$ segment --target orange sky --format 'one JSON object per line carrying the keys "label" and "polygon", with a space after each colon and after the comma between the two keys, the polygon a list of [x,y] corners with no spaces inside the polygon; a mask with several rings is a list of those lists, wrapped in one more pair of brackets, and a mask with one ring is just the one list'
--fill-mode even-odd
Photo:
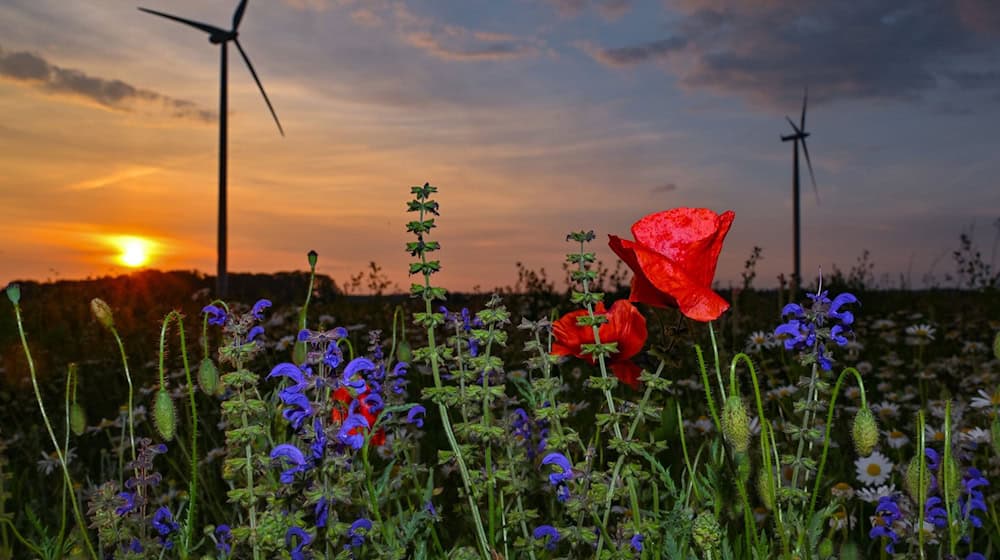
{"label": "orange sky", "polygon": [[[599,255],[611,263],[606,234],[627,235],[631,223],[646,213],[684,205],[736,211],[736,221],[720,262],[719,281],[735,283],[754,244],[765,248],[758,281],[770,286],[778,272],[791,270],[790,147],[777,139],[788,131],[783,114],[797,115],[802,89],[797,66],[766,68],[768,75],[787,78],[781,89],[711,69],[696,35],[683,41],[662,39],[662,30],[692,17],[692,2],[547,2],[515,7],[386,0],[289,0],[250,3],[240,34],[288,134],[281,138],[235,48],[230,50],[230,271],[305,270],[305,252],[320,251],[320,271],[342,281],[374,260],[405,289],[408,186],[429,181],[440,188],[441,283],[455,290],[512,284],[517,260],[559,279],[568,230],[595,229]],[[122,272],[109,236],[140,235],[156,243],[150,267],[215,271],[218,51],[200,32],[136,11],[139,5],[225,26],[236,2],[175,1],[68,3],[57,0],[12,0],[0,7],[0,115],[0,280],[77,278]],[[983,100],[1000,89],[938,89],[911,80],[903,68],[890,78],[871,77],[879,56],[854,59],[847,53],[810,79],[810,145],[822,199],[818,205],[808,185],[803,193],[804,271],[850,267],[864,249],[871,249],[879,273],[920,275],[954,269],[948,257],[961,231],[976,223],[977,238],[989,254],[990,222],[999,215],[997,140],[980,125],[998,110]],[[903,51],[920,60],[996,51],[995,30],[980,17],[979,44],[960,37],[964,20],[954,12],[954,37],[940,35],[937,50],[915,44]],[[941,12],[907,24],[943,29]],[[800,17],[841,17],[845,12],[818,7]],[[741,18],[769,17],[755,4]],[[892,12],[878,26],[897,25]],[[834,34],[828,52],[840,52]],[[991,12],[990,4],[964,3]]]}

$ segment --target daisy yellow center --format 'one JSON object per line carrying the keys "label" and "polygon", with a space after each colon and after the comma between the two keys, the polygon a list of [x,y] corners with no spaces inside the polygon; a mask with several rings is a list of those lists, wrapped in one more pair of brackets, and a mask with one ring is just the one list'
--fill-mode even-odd
{"label": "daisy yellow center", "polygon": [[992,405],[996,406],[1000,406],[1000,391],[996,391],[991,397],[990,401]]}
{"label": "daisy yellow center", "polygon": [[935,432],[932,438],[936,441],[943,441],[944,439],[944,434],[941,432]]}
{"label": "daisy yellow center", "polygon": [[901,432],[895,430],[890,432],[890,437],[893,438],[901,438],[905,435]]}
{"label": "daisy yellow center", "polygon": [[870,463],[866,469],[869,476],[875,477],[880,475],[882,470],[880,465],[876,463]]}

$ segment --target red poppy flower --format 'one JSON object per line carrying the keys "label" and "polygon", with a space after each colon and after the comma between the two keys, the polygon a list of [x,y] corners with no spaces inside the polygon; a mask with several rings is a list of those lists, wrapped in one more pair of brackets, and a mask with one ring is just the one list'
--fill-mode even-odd
{"label": "red poppy flower", "polygon": [[709,209],[697,208],[678,208],[645,216],[632,226],[633,241],[609,235],[609,246],[634,272],[629,300],[660,307],[677,307],[685,316],[698,321],[706,322],[717,319],[730,305],[711,289],[719,254],[735,215],[731,210],[719,215]]}
{"label": "red poppy flower", "polygon": [[[339,425],[347,418],[351,403],[356,400],[357,402],[357,411],[364,416],[370,426],[374,425],[377,415],[371,411],[370,406],[365,400],[368,390],[367,385],[364,391],[359,393],[355,398],[347,388],[343,387],[338,388],[332,395],[335,405],[331,412],[331,420],[334,425]],[[371,443],[377,447],[382,446],[385,442],[386,435],[384,428],[379,428],[371,438]],[[360,433],[360,428],[356,428],[350,432],[350,436]]]}
{"label": "red poppy flower", "polygon": [[[600,325],[599,332],[601,343],[618,343],[618,352],[610,356],[610,369],[619,380],[634,389],[638,389],[641,369],[629,359],[640,351],[644,345],[647,337],[645,318],[632,304],[624,300],[618,300],[612,306],[610,311],[606,311],[604,304],[599,302],[595,307],[594,314],[605,314],[608,321]],[[587,360],[592,364],[596,363],[591,354],[582,354],[582,345],[596,343],[592,326],[579,326],[576,319],[587,314],[587,310],[579,310],[568,313],[553,324],[554,341],[552,354],[563,356],[570,355]]]}

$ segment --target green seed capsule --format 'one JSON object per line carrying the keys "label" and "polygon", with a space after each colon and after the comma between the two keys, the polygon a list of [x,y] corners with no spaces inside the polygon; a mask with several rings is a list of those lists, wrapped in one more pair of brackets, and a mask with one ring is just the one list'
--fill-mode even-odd
{"label": "green seed capsule", "polygon": [[154,426],[164,441],[172,441],[176,431],[176,411],[172,400],[169,393],[165,389],[161,389],[157,392],[154,403],[153,414]]}
{"label": "green seed capsule", "polygon": [[6,293],[8,298],[13,305],[18,305],[20,300],[21,295],[20,288],[19,284],[15,283],[10,283],[6,289]]}
{"label": "green seed capsule", "polygon": [[412,359],[412,355],[411,348],[408,343],[404,340],[399,342],[397,348],[396,357],[398,361],[407,363],[408,365]]}
{"label": "green seed capsule", "polygon": [[1000,360],[1000,331],[996,334],[993,344],[993,352],[996,359]]}
{"label": "green seed capsule", "polygon": [[310,250],[307,255],[308,261],[310,268],[315,268],[318,258],[318,253],[314,250]]}
{"label": "green seed capsule", "polygon": [[301,365],[305,363],[307,358],[307,349],[306,342],[296,342],[293,347],[292,360],[294,364]]}
{"label": "green seed capsule", "polygon": [[943,456],[941,460],[941,464],[939,468],[938,477],[942,490],[947,492],[947,496],[953,501],[957,498],[961,489],[961,474],[959,470],[958,465],[953,456]]}
{"label": "green seed capsule", "polygon": [[712,513],[706,510],[701,512],[694,520],[692,526],[692,536],[695,543],[702,551],[710,554],[718,548],[722,538],[721,529],[718,522]]}
{"label": "green seed capsule", "polygon": [[919,496],[918,491],[922,494],[925,500],[927,499],[931,480],[931,474],[928,466],[925,461],[923,473],[923,477],[920,477],[920,457],[918,456],[911,460],[906,470],[904,478],[904,487],[914,501],[919,501]]}
{"label": "green seed capsule", "polygon": [[69,418],[71,431],[77,436],[81,436],[85,431],[87,423],[86,413],[83,407],[78,402],[74,402],[70,404],[69,413]]}
{"label": "green seed capsule", "polygon": [[763,506],[769,510],[773,510],[774,504],[774,493],[770,491],[770,487],[768,483],[768,478],[767,473],[764,469],[760,469],[757,478],[757,492]]}
{"label": "green seed capsule", "polygon": [[852,432],[853,440],[856,452],[859,456],[864,457],[870,456],[878,443],[879,437],[878,427],[874,416],[869,408],[865,407],[858,410],[852,426]]}
{"label": "green seed capsule", "polygon": [[993,422],[991,429],[991,438],[994,451],[997,455],[1000,455],[1000,418],[996,418]]}
{"label": "green seed capsule", "polygon": [[821,559],[827,559],[832,557],[834,553],[834,545],[832,540],[828,537],[821,541],[818,548],[818,554]]}
{"label": "green seed capsule", "polygon": [[723,410],[722,427],[723,435],[737,453],[744,453],[748,450],[750,441],[750,421],[745,407],[742,400],[739,396],[734,394],[727,399]]}
{"label": "green seed capsule", "polygon": [[206,395],[213,396],[217,394],[220,390],[219,375],[218,371],[213,361],[206,357],[201,362],[197,375],[197,381],[200,388]]}

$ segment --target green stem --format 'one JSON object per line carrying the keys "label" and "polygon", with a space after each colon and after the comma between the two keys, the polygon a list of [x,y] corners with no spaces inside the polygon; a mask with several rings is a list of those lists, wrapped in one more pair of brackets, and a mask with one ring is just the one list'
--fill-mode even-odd
{"label": "green stem", "polygon": [[926,494],[929,489],[924,483],[924,475],[927,470],[925,449],[925,421],[924,410],[921,408],[918,412],[918,481],[917,485],[918,517],[917,531],[918,535],[918,546],[920,558],[925,558],[924,545],[924,530],[923,532],[926,498]]}
{"label": "green stem", "polygon": [[[814,419],[813,407],[817,396],[818,364],[814,363],[812,367],[807,400],[807,407],[803,416],[803,422],[799,434],[799,438],[793,470],[791,484],[792,488],[797,488],[797,483],[801,460],[805,447],[806,440]],[[818,351],[818,344],[814,351]],[[812,444],[810,440],[810,449]]]}
{"label": "green stem", "polygon": [[191,434],[189,496],[186,525],[184,529],[184,536],[185,550],[191,543],[191,538],[194,528],[196,512],[198,474],[198,455],[197,451],[198,419],[195,396],[195,386],[192,380],[188,355],[186,347],[186,338],[184,330],[183,317],[179,311],[173,310],[165,317],[161,330],[160,353],[160,364],[161,388],[163,383],[165,347],[165,335],[171,318],[177,323],[181,354],[188,391],[191,417]]}
{"label": "green stem", "polygon": [[[123,342],[115,326],[111,325],[110,330],[115,339],[119,349],[123,365],[128,387],[128,410],[127,408],[129,435],[131,448],[132,462],[135,463],[136,459],[136,453],[133,412],[134,408],[134,389],[132,379],[130,373],[127,357]],[[137,491],[140,495],[142,486],[137,487]],[[138,471],[135,470],[136,478],[138,478]]]}
{"label": "green stem", "polygon": [[17,325],[23,350],[24,350],[36,399],[45,425],[56,452],[64,477],[64,484],[70,489],[69,493],[77,524],[91,557],[96,560],[98,556],[94,549],[87,532],[87,526],[78,504],[72,482],[65,459],[45,409],[37,380],[37,375],[35,367],[26,338],[19,304],[15,303],[14,307]]}

